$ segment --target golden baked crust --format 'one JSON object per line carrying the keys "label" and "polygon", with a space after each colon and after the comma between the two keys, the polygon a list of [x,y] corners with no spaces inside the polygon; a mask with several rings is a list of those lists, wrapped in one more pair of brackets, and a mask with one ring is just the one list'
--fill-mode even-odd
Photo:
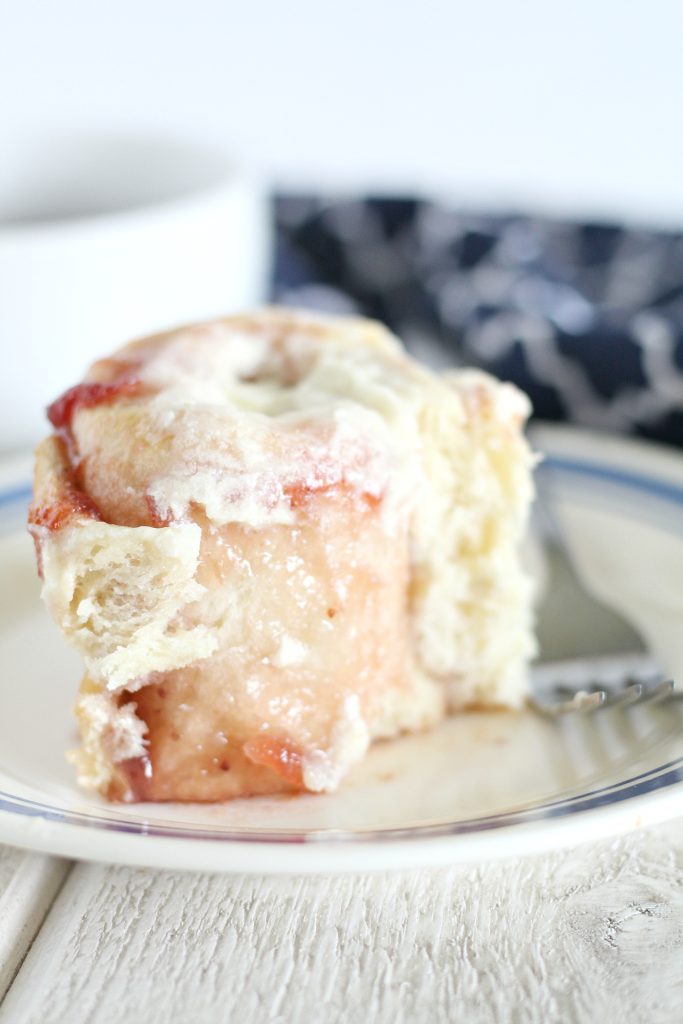
{"label": "golden baked crust", "polygon": [[410,360],[390,333],[370,321],[314,317],[277,309],[173,331],[134,343],[94,365],[84,381],[50,408],[56,434],[38,448],[31,525],[44,578],[44,599],[66,635],[83,654],[87,670],[77,710],[84,745],[75,756],[80,781],[114,799],[217,800],[257,793],[333,789],[374,738],[426,727],[450,708],[476,703],[517,705],[525,695],[526,662],[531,651],[530,588],[519,564],[518,548],[531,498],[531,455],[520,430],[529,408],[517,390],[474,372],[438,376]]}

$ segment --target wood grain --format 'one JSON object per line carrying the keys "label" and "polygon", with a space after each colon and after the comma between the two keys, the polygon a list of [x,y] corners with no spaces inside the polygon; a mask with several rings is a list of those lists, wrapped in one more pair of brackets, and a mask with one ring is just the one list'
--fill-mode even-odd
{"label": "wood grain", "polygon": [[458,1021],[508,1024],[557,1022],[668,1022],[683,1016],[683,828],[681,824],[555,855],[465,869],[324,878],[211,877],[81,865],[70,875],[0,1010],[1,1024],[131,1024],[215,1024],[219,1022],[371,1022]]}
{"label": "wood grain", "polygon": [[64,861],[0,845],[0,1000],[10,984],[67,873],[69,865]]}

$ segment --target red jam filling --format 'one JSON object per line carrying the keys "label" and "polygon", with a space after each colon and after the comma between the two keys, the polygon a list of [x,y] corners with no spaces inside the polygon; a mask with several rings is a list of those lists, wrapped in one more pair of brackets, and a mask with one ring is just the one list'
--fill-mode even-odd
{"label": "red jam filling", "polygon": [[56,501],[37,506],[32,505],[29,511],[29,527],[43,527],[52,532],[56,532],[66,525],[69,520],[75,517],[102,521],[102,516],[95,502],[83,492],[67,486]]}
{"label": "red jam filling", "polygon": [[243,746],[244,755],[253,763],[269,768],[293,786],[304,789],[301,752],[286,740],[284,740],[264,735],[248,741]]}
{"label": "red jam filling", "polygon": [[[286,486],[285,490],[290,502],[290,506],[293,510],[306,507],[312,496],[337,492],[353,493],[353,488],[343,480],[332,484],[323,484],[319,486],[312,486],[303,482],[299,482]],[[360,499],[371,509],[376,509],[381,503],[383,497],[363,490],[359,495]]]}
{"label": "red jam filling", "polygon": [[70,431],[74,415],[81,409],[95,407],[102,404],[110,404],[122,397],[130,397],[140,394],[143,389],[142,381],[129,377],[109,383],[89,382],[79,384],[69,389],[48,407],[47,414],[52,425],[58,431]]}
{"label": "red jam filling", "polygon": [[46,529],[51,533],[60,530],[73,518],[86,518],[99,521],[103,518],[97,505],[88,495],[67,483],[56,500],[38,505],[34,503],[29,507],[28,522],[28,529],[34,541],[38,573],[42,580],[43,576],[42,539],[42,531]]}
{"label": "red jam filling", "polygon": [[138,757],[127,759],[116,764],[116,768],[125,781],[125,788],[114,785],[114,792],[110,794],[111,798],[129,802],[150,801],[153,797],[152,783],[153,777],[153,768],[151,759],[148,753]]}
{"label": "red jam filling", "polygon": [[150,521],[152,525],[157,528],[164,527],[170,525],[173,521],[171,516],[162,516],[159,512],[155,501],[148,493],[145,497],[145,501],[147,508]]}
{"label": "red jam filling", "polygon": [[78,410],[93,408],[99,405],[111,404],[122,398],[133,397],[145,393],[147,389],[143,382],[136,376],[141,364],[139,360],[134,361],[107,359],[94,365],[101,371],[111,374],[111,378],[108,382],[87,381],[70,388],[51,404],[47,410],[47,415],[56,433],[64,443],[68,458],[74,470],[78,471],[80,459],[72,427],[73,419]]}

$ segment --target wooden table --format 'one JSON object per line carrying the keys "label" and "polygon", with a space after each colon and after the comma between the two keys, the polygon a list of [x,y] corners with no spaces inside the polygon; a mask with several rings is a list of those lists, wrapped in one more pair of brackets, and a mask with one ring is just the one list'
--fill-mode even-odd
{"label": "wooden table", "polygon": [[324,877],[208,876],[65,862],[0,846],[0,1024],[203,1024],[283,1022],[455,1022],[503,1024],[566,1022],[653,1024],[683,1020],[683,821],[618,839],[536,858],[444,870]]}

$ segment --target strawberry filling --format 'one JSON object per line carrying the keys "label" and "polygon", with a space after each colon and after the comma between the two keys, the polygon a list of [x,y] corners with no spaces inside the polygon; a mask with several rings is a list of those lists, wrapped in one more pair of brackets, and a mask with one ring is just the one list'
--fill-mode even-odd
{"label": "strawberry filling", "polygon": [[102,516],[95,502],[85,493],[74,488],[66,487],[57,500],[46,504],[38,505],[32,505],[29,511],[29,527],[43,527],[54,533],[61,529],[73,518],[86,518],[101,521]]}
{"label": "strawberry filling", "polygon": [[291,744],[285,740],[275,738],[264,735],[248,741],[243,746],[243,752],[252,763],[269,768],[293,786],[304,788],[301,753]]}
{"label": "strawberry filling", "polygon": [[144,384],[135,378],[127,377],[121,380],[109,383],[88,382],[77,385],[69,389],[47,408],[47,415],[52,425],[58,431],[70,431],[74,415],[81,409],[94,407],[103,404],[110,404],[122,397],[134,397],[143,392]]}

